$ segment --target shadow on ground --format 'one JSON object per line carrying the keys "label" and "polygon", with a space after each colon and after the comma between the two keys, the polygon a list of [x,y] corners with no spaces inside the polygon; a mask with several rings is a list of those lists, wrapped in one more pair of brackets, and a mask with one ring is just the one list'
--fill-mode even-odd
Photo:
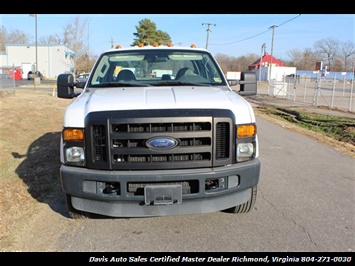
{"label": "shadow on ground", "polygon": [[16,172],[18,175],[28,187],[28,191],[32,197],[41,202],[48,204],[52,210],[61,214],[66,217],[68,217],[67,211],[65,205],[65,201],[60,182],[59,173],[60,165],[60,132],[51,132],[45,134],[33,142],[29,147],[26,154],[20,154],[16,152],[12,152],[13,158],[25,158],[25,160],[17,167]]}

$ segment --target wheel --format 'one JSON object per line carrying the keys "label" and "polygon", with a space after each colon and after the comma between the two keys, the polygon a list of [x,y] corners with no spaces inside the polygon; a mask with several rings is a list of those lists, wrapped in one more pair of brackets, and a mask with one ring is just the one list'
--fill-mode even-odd
{"label": "wheel", "polygon": [[65,198],[67,207],[70,218],[75,219],[81,219],[98,218],[102,218],[102,216],[95,214],[83,211],[78,210],[73,207],[71,201],[71,195],[67,194],[66,193]]}
{"label": "wheel", "polygon": [[234,213],[246,213],[250,211],[254,206],[256,201],[257,195],[257,186],[254,186],[252,189],[250,199],[246,202],[242,204],[223,210],[223,212]]}

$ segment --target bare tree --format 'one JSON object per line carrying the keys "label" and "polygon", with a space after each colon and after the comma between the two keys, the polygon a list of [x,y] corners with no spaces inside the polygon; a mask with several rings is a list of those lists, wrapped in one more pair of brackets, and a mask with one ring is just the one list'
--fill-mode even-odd
{"label": "bare tree", "polygon": [[316,42],[315,42],[314,46],[315,50],[319,52],[320,54],[324,56],[328,63],[328,71],[332,70],[332,68],[335,62],[336,57],[339,52],[339,41],[333,38],[330,37],[326,39],[322,39]]}
{"label": "bare tree", "polygon": [[233,61],[236,68],[234,71],[242,72],[243,71],[248,71],[249,67],[248,69],[249,65],[250,65],[259,59],[260,59],[260,56],[256,54],[248,54],[245,56],[241,56],[237,58]]}
{"label": "bare tree", "polygon": [[310,70],[315,70],[316,68],[316,64],[318,61],[322,61],[322,56],[320,52],[314,51],[310,48],[305,48],[303,54],[303,60],[302,67],[299,69]]}
{"label": "bare tree", "polygon": [[216,56],[215,57],[223,72],[225,73],[229,71],[233,71],[240,72],[248,70],[248,66],[254,62],[259,59],[259,56],[255,54],[248,54],[247,56],[243,56],[237,57],[239,58],[229,56],[224,54],[216,54]]}
{"label": "bare tree", "polygon": [[344,69],[343,66],[343,62],[340,57],[337,57],[334,61],[332,70],[336,72],[340,72]]}
{"label": "bare tree", "polygon": [[64,28],[63,37],[61,40],[62,44],[66,46],[76,54],[73,58],[75,68],[74,73],[78,71],[88,71],[90,67],[89,66],[88,54],[87,39],[86,29],[87,27],[88,21],[86,20],[81,21],[79,17],[76,17],[70,21]]}
{"label": "bare tree", "polygon": [[233,65],[233,61],[234,57],[231,57],[227,55],[223,54],[216,54],[216,56],[215,57],[223,72],[226,73],[228,71],[232,71],[236,68]]}
{"label": "bare tree", "polygon": [[24,32],[17,30],[13,30],[15,31],[8,32],[4,26],[3,25],[0,29],[0,51],[5,51],[5,44],[24,44],[28,43],[29,39],[27,35],[24,34]]}
{"label": "bare tree", "polygon": [[351,57],[354,57],[355,53],[355,45],[353,42],[349,41],[342,44],[341,45],[341,50],[340,52],[341,58],[343,62],[344,71],[352,71],[352,64],[350,64]]}
{"label": "bare tree", "polygon": [[287,53],[291,60],[289,64],[290,67],[293,67],[300,68],[300,67],[303,63],[303,54],[301,50],[297,49],[292,49]]}
{"label": "bare tree", "polygon": [[5,45],[7,36],[7,32],[5,27],[3,25],[0,29],[0,51],[5,51]]}
{"label": "bare tree", "polygon": [[62,44],[62,39],[58,36],[60,35],[50,35],[46,37],[42,37],[39,39],[39,43],[41,44],[48,45],[58,45]]}

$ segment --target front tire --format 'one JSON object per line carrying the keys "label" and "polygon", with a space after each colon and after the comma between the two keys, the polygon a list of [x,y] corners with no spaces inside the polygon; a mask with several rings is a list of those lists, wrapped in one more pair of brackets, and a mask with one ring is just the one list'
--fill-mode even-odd
{"label": "front tire", "polygon": [[87,212],[78,210],[76,209],[72,206],[71,195],[67,194],[66,193],[65,198],[68,211],[69,217],[73,219],[83,219],[98,218],[102,218],[102,216]]}
{"label": "front tire", "polygon": [[223,212],[232,213],[247,213],[251,211],[255,204],[257,196],[257,186],[254,186],[251,191],[251,194],[250,199],[246,202],[242,204],[236,206],[223,210]]}

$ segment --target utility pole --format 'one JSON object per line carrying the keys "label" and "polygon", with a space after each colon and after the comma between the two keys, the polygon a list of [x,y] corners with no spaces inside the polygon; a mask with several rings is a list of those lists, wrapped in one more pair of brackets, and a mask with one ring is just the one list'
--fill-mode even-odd
{"label": "utility pole", "polygon": [[263,48],[265,52],[265,49],[266,45],[264,42],[261,48],[261,53],[259,67],[259,84],[261,80],[261,72],[262,64],[263,52]]}
{"label": "utility pole", "polygon": [[208,23],[202,23],[202,25],[207,25],[208,27],[207,31],[206,29],[207,33],[206,45],[206,49],[208,49],[208,45],[209,33],[211,31],[210,28],[211,25],[216,26],[216,24]]}
{"label": "utility pole", "polygon": [[110,40],[111,44],[111,48],[114,48],[114,42],[112,36],[111,38],[111,42]]}
{"label": "utility pole", "polygon": [[38,71],[38,43],[37,39],[38,41],[37,34],[37,14],[35,14],[35,30],[36,46],[36,71]]}
{"label": "utility pole", "polygon": [[90,35],[89,24],[91,23],[88,23],[88,44],[87,59],[87,68],[86,73],[90,72],[89,71],[90,63]]}
{"label": "utility pole", "polygon": [[36,63],[35,70],[37,73],[38,69],[38,43],[37,38],[38,40],[37,35],[37,14],[29,14],[30,16],[35,17],[35,51]]}
{"label": "utility pole", "polygon": [[270,27],[269,28],[269,29],[272,28],[272,37],[271,50],[270,65],[269,72],[269,76],[268,80],[270,80],[271,76],[272,63],[273,53],[273,49],[274,35],[274,31],[275,27],[276,27],[278,26],[274,25]]}

